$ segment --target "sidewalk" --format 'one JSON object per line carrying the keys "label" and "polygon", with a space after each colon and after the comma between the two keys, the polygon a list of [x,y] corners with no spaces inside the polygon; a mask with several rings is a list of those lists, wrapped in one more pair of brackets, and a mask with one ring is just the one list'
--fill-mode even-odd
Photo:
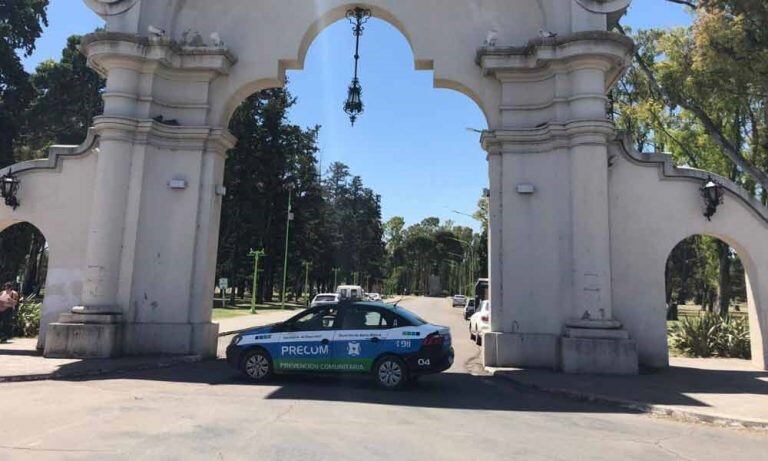
{"label": "sidewalk", "polygon": [[520,385],[576,399],[618,405],[625,408],[673,417],[677,419],[701,421],[720,425],[768,429],[768,372],[753,369],[750,361],[729,359],[703,359],[671,358],[670,369],[649,372],[636,376],[613,376],[569,375],[545,370],[501,369],[488,369],[495,376],[510,380]]}
{"label": "sidewalk", "polygon": [[214,322],[219,324],[219,336],[227,336],[251,328],[284,321],[297,314],[302,311],[301,310],[277,310],[263,311],[259,313],[251,315],[246,315],[215,320]]}
{"label": "sidewalk", "polygon": [[49,379],[82,377],[122,371],[128,371],[163,368],[183,363],[197,362],[202,359],[198,356],[165,356],[131,357],[115,359],[91,359],[87,360],[71,359],[47,359],[43,357],[40,351],[36,350],[37,338],[28,338],[13,340],[6,344],[0,344],[0,383],[7,382],[30,381]]}

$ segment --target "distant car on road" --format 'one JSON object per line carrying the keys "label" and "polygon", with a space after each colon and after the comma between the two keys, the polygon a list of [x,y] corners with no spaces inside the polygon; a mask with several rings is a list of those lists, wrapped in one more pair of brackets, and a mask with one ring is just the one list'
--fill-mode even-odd
{"label": "distant car on road", "polygon": [[256,382],[262,382],[276,374],[297,372],[310,373],[349,373],[370,374],[380,386],[386,389],[398,389],[422,375],[441,372],[450,368],[455,357],[449,328],[431,324],[405,309],[392,305],[367,302],[342,302],[338,304],[311,308],[282,323],[248,330],[235,336],[226,351],[228,363]]}
{"label": "distant car on road", "polygon": [[466,302],[466,296],[462,295],[454,295],[452,298],[452,306],[455,307],[464,307]]}
{"label": "distant car on road", "polygon": [[336,293],[322,293],[315,296],[310,305],[310,307],[315,307],[323,305],[335,304],[340,301],[340,295]]}
{"label": "distant car on road", "polygon": [[474,340],[477,345],[482,345],[482,338],[484,333],[490,331],[490,322],[491,308],[490,301],[486,300],[481,302],[481,304],[479,309],[470,317],[469,330],[471,339]]}
{"label": "distant car on road", "polygon": [[337,292],[341,297],[342,300],[346,300],[359,301],[365,300],[366,294],[364,290],[361,286],[355,285],[342,285],[337,288]]}
{"label": "distant car on road", "polygon": [[468,298],[466,301],[464,308],[464,318],[465,320],[469,320],[471,316],[475,313],[475,299],[473,298]]}

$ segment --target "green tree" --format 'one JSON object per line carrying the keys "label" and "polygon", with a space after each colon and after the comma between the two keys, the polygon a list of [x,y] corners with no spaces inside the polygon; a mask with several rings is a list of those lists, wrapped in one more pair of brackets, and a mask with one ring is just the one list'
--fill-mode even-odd
{"label": "green tree", "polygon": [[19,52],[24,56],[29,56],[35,50],[35,42],[42,32],[43,25],[47,25],[46,9],[48,5],[48,0],[0,0],[0,168],[14,163],[13,148],[20,129],[20,122],[23,112],[34,96],[34,90],[22,65]]}
{"label": "green tree", "polygon": [[24,114],[24,124],[19,142],[21,148],[30,151],[25,156],[40,156],[47,147],[54,143],[74,145],[80,144],[85,138],[94,117],[103,113],[102,93],[105,86],[105,80],[87,66],[87,60],[79,49],[81,36],[70,36],[58,62],[51,60],[45,61],[38,65],[31,80],[35,93],[35,97]]}

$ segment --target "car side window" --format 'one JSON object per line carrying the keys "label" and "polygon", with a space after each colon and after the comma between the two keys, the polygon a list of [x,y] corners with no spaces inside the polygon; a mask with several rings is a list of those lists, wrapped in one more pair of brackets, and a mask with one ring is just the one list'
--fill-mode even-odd
{"label": "car side window", "polygon": [[338,309],[334,307],[330,307],[310,312],[294,320],[288,324],[288,330],[296,332],[309,331],[321,331],[334,329],[335,326]]}
{"label": "car side window", "polygon": [[361,307],[351,307],[346,310],[343,317],[341,329],[346,330],[386,329],[393,327],[393,318],[390,316],[376,309],[372,309]]}

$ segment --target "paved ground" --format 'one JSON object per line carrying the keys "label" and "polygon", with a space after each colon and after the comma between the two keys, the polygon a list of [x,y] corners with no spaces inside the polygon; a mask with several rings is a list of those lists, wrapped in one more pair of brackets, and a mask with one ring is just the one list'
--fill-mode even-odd
{"label": "paved ground", "polygon": [[764,427],[768,426],[768,372],[755,370],[750,361],[730,359],[699,359],[671,358],[671,368],[630,377],[618,376],[588,376],[568,375],[542,370],[509,369],[496,372],[519,383],[538,388],[573,395],[589,395],[605,401],[623,402],[633,404],[652,405],[654,410],[693,414],[705,419],[720,420],[724,423],[733,419],[756,424]]}
{"label": "paved ground", "polygon": [[0,435],[0,459],[139,459],[398,460],[425,459],[458,460],[523,459],[527,460],[678,459],[731,461],[763,459],[768,448],[767,434],[687,424],[622,411],[615,408],[569,401],[515,387],[497,379],[470,375],[463,366],[479,352],[467,339],[459,310],[450,308],[447,301],[416,299],[403,303],[432,321],[453,326],[458,360],[451,372],[425,379],[417,387],[405,392],[382,392],[366,380],[283,378],[267,385],[252,385],[243,381],[220,361],[161,370],[127,373],[100,379],[0,384],[0,407],[3,411]]}

